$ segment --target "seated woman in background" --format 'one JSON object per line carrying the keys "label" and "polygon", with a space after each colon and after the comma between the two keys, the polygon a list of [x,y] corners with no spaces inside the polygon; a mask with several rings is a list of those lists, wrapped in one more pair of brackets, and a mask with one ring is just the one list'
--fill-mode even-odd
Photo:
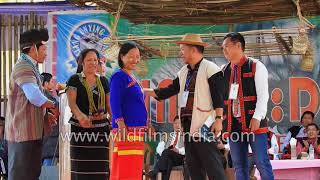
{"label": "seated woman in background", "polygon": [[314,157],[315,159],[319,159],[320,157],[320,138],[318,138],[319,130],[318,124],[312,123],[308,125],[306,129],[307,129],[307,138],[306,140],[302,140],[298,141],[297,146],[297,154],[300,155],[301,155],[302,152],[305,152],[309,154],[310,156],[310,154],[309,150],[311,143],[314,149]]}
{"label": "seated woman in background", "polygon": [[307,125],[308,125],[314,122],[314,113],[310,111],[306,111],[302,114],[301,119],[301,125],[299,126],[292,126],[292,127],[288,129],[288,132],[283,144],[283,148],[282,150],[283,154],[288,154],[290,150],[289,151],[290,147],[289,141],[290,143],[291,138],[303,138],[307,137],[306,129]]}

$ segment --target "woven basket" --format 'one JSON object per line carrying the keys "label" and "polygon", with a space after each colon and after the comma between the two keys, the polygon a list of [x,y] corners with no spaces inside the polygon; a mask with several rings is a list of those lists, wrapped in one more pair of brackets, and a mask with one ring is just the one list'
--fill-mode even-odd
{"label": "woven basket", "polygon": [[297,54],[305,54],[307,50],[309,42],[308,40],[308,36],[305,34],[299,34],[298,36],[293,38],[293,52]]}
{"label": "woven basket", "polygon": [[306,47],[308,47],[306,53],[302,55],[302,59],[300,65],[300,69],[307,72],[312,72],[314,67],[314,62],[313,49],[310,43],[309,46]]}

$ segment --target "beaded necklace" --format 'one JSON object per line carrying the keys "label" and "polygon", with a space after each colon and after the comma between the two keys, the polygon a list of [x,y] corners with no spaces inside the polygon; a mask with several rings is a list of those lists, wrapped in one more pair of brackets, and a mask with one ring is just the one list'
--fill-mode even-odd
{"label": "beaded necklace", "polygon": [[105,93],[99,76],[96,76],[96,80],[98,92],[99,97],[98,98],[98,110],[97,107],[95,105],[93,97],[93,93],[91,88],[85,77],[83,73],[81,73],[80,75],[79,73],[80,80],[82,84],[85,88],[86,90],[89,103],[89,115],[93,115],[97,113],[103,113],[105,110]]}

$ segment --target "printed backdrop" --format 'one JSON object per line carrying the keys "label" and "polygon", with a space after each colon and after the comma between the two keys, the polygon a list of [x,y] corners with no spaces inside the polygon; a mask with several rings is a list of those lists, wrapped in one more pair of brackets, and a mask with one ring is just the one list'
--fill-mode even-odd
{"label": "printed backdrop", "polygon": [[[268,115],[270,127],[279,133],[285,133],[290,126],[296,124],[300,121],[300,117],[305,110],[310,110],[318,114],[319,108],[319,75],[320,43],[319,26],[308,35],[311,40],[311,57],[313,62],[312,67],[307,70],[302,66],[305,60],[302,56],[285,55],[254,57],[261,60],[266,66],[269,72],[269,86],[270,100],[268,106]],[[113,17],[102,11],[70,11],[72,12],[54,13],[50,13],[48,19],[51,38],[49,57],[53,61],[47,61],[46,70],[56,75],[56,80],[61,83],[65,82],[71,74],[75,73],[76,69],[76,59],[83,48],[95,48],[103,55],[108,46],[102,43],[102,39],[109,36],[110,32],[110,23]],[[164,25],[135,25],[124,19],[120,19],[117,29],[118,36],[131,35],[179,35],[187,33],[196,33],[227,32],[228,26],[186,26]],[[144,87],[160,87],[169,84],[183,64],[180,59],[176,58],[158,59],[153,58],[143,62],[137,75]],[[166,122],[171,122],[177,111],[176,107],[177,103],[176,97],[173,97],[168,100],[161,102],[157,102],[153,98],[147,97],[146,102],[152,122],[158,130],[167,130],[172,127]],[[245,24],[235,24],[236,31],[244,31],[262,29],[270,29],[274,26],[281,28],[297,27],[298,23],[296,19],[283,20]],[[106,76],[109,77],[117,67],[116,60],[106,62],[107,72]],[[220,66],[227,62],[224,58],[220,58],[206,57]],[[309,20],[313,23],[320,26],[320,17],[315,17]],[[245,41],[252,41],[258,37],[251,36]],[[320,123],[317,115],[316,117],[317,122]]]}

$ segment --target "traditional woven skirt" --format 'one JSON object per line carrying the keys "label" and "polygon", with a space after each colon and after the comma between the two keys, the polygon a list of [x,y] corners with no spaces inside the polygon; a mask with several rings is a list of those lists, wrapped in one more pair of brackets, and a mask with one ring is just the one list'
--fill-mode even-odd
{"label": "traditional woven skirt", "polygon": [[70,146],[71,168],[71,180],[109,180],[109,144],[108,140],[110,131],[108,126],[104,127],[94,128],[84,128],[72,125],[71,126],[71,137]]}
{"label": "traditional woven skirt", "polygon": [[[110,179],[113,180],[141,180],[142,178],[143,163],[144,153],[144,143],[143,139],[144,135],[144,132],[138,133],[134,133],[130,134],[130,130],[129,132],[126,141],[123,141],[115,140],[113,150],[112,159],[111,174]],[[112,133],[115,135],[116,131]]]}

